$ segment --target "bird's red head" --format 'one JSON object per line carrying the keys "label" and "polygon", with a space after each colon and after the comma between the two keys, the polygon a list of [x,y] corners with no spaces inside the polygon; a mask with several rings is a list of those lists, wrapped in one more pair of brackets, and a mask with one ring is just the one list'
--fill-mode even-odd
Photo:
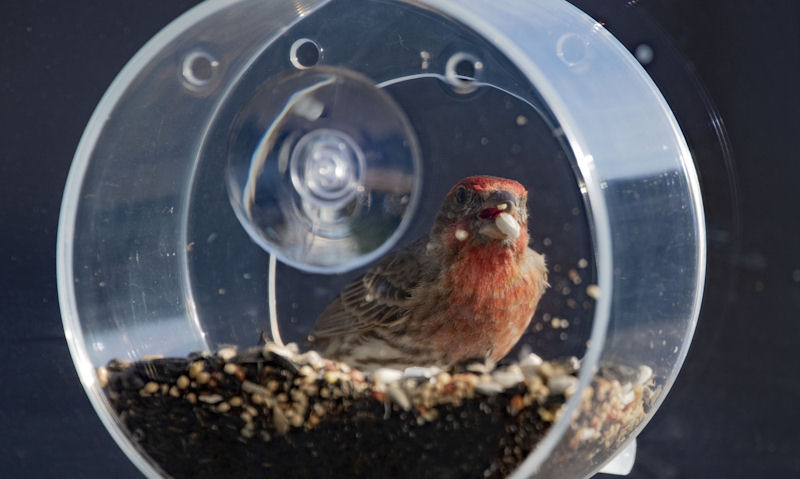
{"label": "bird's red head", "polygon": [[528,243],[527,222],[527,191],[519,182],[503,178],[488,176],[471,176],[461,180],[450,190],[438,215],[432,233],[448,250],[455,252],[468,245],[495,244],[523,252]]}
{"label": "bird's red head", "polygon": [[449,192],[448,196],[453,195],[459,187],[464,187],[473,191],[480,192],[487,192],[499,190],[506,190],[511,192],[520,197],[527,196],[527,190],[518,182],[514,180],[498,177],[482,175],[467,177],[458,182]]}

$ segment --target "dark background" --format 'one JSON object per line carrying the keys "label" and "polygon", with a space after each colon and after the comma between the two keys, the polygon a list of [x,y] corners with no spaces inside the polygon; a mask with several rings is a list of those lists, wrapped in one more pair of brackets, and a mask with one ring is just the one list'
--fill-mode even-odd
{"label": "dark background", "polygon": [[[793,0],[645,0],[637,1],[592,0],[598,5],[650,15],[674,41],[707,89],[725,123],[733,155],[733,171],[700,171],[705,181],[736,175],[733,200],[708,212],[711,219],[730,226],[727,249],[713,260],[706,289],[707,298],[687,361],[669,397],[640,436],[637,463],[630,478],[757,477],[800,477],[800,364],[796,352],[800,347],[800,220],[797,179],[800,175],[800,2]],[[101,96],[123,65],[153,35],[196,1],[121,0],[117,2],[41,0],[8,5],[0,22],[0,237],[0,360],[0,475],[4,477],[141,477],[101,425],[80,385],[67,350],[60,319],[55,278],[55,246],[60,200],[68,169],[81,134]]]}

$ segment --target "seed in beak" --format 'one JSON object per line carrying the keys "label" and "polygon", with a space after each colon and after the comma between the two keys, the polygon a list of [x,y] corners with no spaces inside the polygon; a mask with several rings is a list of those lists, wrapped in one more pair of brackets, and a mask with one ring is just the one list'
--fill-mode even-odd
{"label": "seed in beak", "polygon": [[508,208],[508,204],[506,203],[500,203],[502,204],[498,204],[496,208],[501,211],[503,211],[507,209]]}
{"label": "seed in beak", "polygon": [[515,239],[519,236],[520,232],[520,225],[513,216],[504,212],[499,214],[495,220],[495,226],[504,234],[511,239]]}

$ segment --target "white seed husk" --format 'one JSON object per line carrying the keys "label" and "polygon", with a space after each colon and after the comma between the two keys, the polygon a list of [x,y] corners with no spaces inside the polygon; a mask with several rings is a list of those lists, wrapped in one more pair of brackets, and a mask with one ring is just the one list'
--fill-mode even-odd
{"label": "white seed husk", "polygon": [[513,216],[508,213],[502,212],[497,217],[495,220],[495,224],[499,230],[505,234],[508,238],[515,239],[520,235],[520,225]]}

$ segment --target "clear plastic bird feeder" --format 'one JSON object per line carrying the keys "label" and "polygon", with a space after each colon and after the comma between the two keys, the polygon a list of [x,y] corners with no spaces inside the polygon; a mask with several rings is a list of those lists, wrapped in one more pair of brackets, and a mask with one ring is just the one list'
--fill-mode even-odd
{"label": "clear plastic bird feeder", "polygon": [[[547,255],[551,286],[509,362],[532,351],[546,361],[576,356],[575,382],[562,386],[565,403],[539,441],[489,447],[517,449],[516,477],[588,477],[633,439],[665,397],[686,355],[698,313],[705,271],[705,237],[702,206],[691,155],[670,109],[641,66],[601,25],[564,1],[269,1],[206,2],[183,15],[151,40],[127,65],[102,99],[80,143],[64,194],[58,241],[59,292],[66,335],[80,377],[97,412],[119,445],[147,476],[182,475],[163,460],[144,445],[143,433],[113,409],[96,371],[115,359],[138,361],[156,355],[182,358],[193,352],[255,346],[273,319],[285,341],[301,343],[328,302],[356,275],[387,252],[426,233],[448,189],[462,177],[481,173],[516,179],[529,190],[531,247]],[[620,388],[624,405],[647,395],[643,413],[603,446],[597,446],[604,427],[581,405],[604,388]],[[153,382],[141,386],[142,393],[186,398],[186,392]],[[298,444],[293,457],[306,465],[323,460]],[[448,475],[445,458],[427,458],[438,478]],[[216,396],[194,396],[224,412]],[[488,446],[463,443],[467,455]],[[264,470],[249,470],[235,475],[261,475]],[[225,408],[245,407],[232,399]]]}

